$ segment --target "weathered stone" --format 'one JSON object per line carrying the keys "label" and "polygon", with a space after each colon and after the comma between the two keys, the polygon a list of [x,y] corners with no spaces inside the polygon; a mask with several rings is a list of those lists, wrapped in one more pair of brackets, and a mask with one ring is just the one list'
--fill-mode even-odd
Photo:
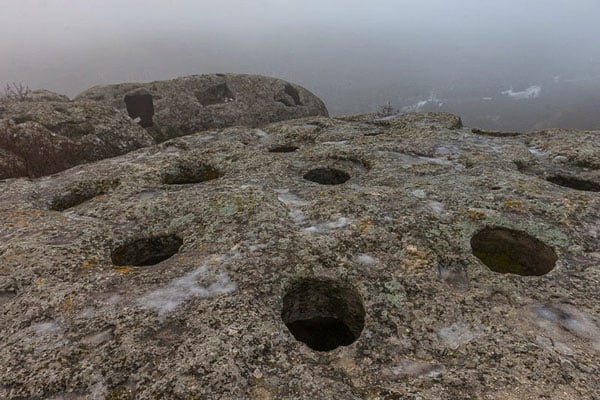
{"label": "weathered stone", "polygon": [[67,96],[43,89],[36,90],[30,91],[27,95],[25,100],[30,101],[45,101],[64,102],[68,102],[71,100]]}
{"label": "weathered stone", "polygon": [[323,102],[313,94],[300,86],[278,79],[254,75],[232,74],[211,74],[184,77],[171,80],[146,83],[129,83],[95,87],[80,94],[77,98],[104,102],[123,111],[127,110],[132,118],[140,117],[140,125],[146,128],[158,142],[172,138],[204,130],[238,125],[252,127],[257,127],[273,122],[311,116],[327,116],[328,112]]}
{"label": "weathered stone", "polygon": [[0,168],[0,179],[23,176],[36,177],[47,175],[87,162],[123,154],[135,149],[155,143],[151,136],[144,130],[138,126],[125,114],[109,106],[94,102],[73,102],[47,91],[35,91],[24,101],[0,100]]}
{"label": "weathered stone", "polygon": [[[600,132],[551,132],[507,136],[479,133],[457,126],[458,118],[439,114],[407,114],[382,121],[372,115],[336,119],[313,117],[271,124],[260,129],[235,127],[198,133],[38,179],[0,181],[0,398],[289,399],[590,399],[599,397],[600,317],[600,193],[575,189],[546,178],[559,175],[600,183]],[[322,182],[303,179],[314,170],[337,171]],[[273,153],[272,148],[287,148],[295,151]],[[556,156],[566,157],[563,163],[552,162]]]}

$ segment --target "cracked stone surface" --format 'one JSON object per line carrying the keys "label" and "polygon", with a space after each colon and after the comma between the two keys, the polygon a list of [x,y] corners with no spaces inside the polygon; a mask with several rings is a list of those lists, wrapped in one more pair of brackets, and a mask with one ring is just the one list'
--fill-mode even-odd
{"label": "cracked stone surface", "polygon": [[[7,179],[0,184],[0,399],[352,399],[594,399],[600,397],[600,302],[600,193],[557,185],[547,178],[558,174],[600,184],[600,132],[553,131],[505,135],[471,131],[450,114],[433,113],[390,116],[361,115],[343,118],[311,117],[269,124],[260,129],[237,127],[204,131],[37,179]],[[472,253],[471,238],[487,227],[521,232],[549,246],[557,256],[549,272],[538,277],[494,272]],[[293,336],[282,319],[283,300],[292,287],[307,290],[323,286],[325,281],[333,289],[317,291],[314,302],[294,291],[286,318],[298,318],[304,329],[333,327],[361,335],[328,351],[314,350]],[[157,243],[166,236],[182,239],[177,253],[153,265],[112,265],[111,252],[127,243]],[[310,170],[328,168],[345,172],[351,178],[334,186],[303,179]],[[208,179],[176,179],[178,172],[186,178],[194,171],[217,171]],[[365,321],[358,321],[354,311],[362,306]],[[283,146],[296,149],[287,153],[268,150]],[[136,256],[147,257],[145,244]],[[497,258],[506,257],[499,244]],[[136,258],[135,247],[127,255]]]}

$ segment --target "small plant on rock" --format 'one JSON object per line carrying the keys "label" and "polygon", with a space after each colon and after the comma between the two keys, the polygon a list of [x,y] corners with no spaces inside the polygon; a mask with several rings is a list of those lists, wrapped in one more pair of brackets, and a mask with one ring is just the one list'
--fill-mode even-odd
{"label": "small plant on rock", "polygon": [[17,83],[13,82],[12,85],[7,83],[4,89],[4,97],[10,100],[25,101],[29,99],[31,92],[28,86],[21,83]]}
{"label": "small plant on rock", "polygon": [[379,114],[383,116],[388,116],[396,114],[398,111],[390,104],[392,103],[388,101],[387,104],[384,105],[379,108],[378,113]]}

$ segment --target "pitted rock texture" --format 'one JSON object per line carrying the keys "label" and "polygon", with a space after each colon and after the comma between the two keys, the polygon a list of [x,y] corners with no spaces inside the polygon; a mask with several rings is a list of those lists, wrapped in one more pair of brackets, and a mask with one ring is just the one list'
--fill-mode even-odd
{"label": "pitted rock texture", "polygon": [[[458,118],[445,114],[408,114],[383,119],[368,116],[334,119],[315,117],[271,124],[259,129],[237,127],[198,133],[39,179],[0,181],[0,399],[475,399],[592,399],[600,397],[600,336],[598,291],[600,287],[600,193],[557,185],[545,178],[559,173],[599,183],[600,132],[553,132],[502,137],[478,134],[460,126]],[[544,250],[544,273],[534,276],[494,272],[473,253],[472,238],[488,260],[529,264],[536,254],[507,255],[501,240],[511,240],[510,251]],[[334,185],[307,180],[305,174],[320,167],[343,171],[350,179]],[[70,193],[93,193],[63,211],[52,210],[55,201]],[[219,171],[208,179],[188,179],[196,171]],[[126,254],[130,264],[112,259],[114,254]],[[277,146],[294,147],[292,152],[270,152]]]}
{"label": "pitted rock texture", "polygon": [[79,164],[124,154],[138,148],[155,144],[154,139],[125,114],[106,105],[95,102],[72,102],[66,97],[44,90],[31,92],[25,100],[4,99],[0,100],[0,179],[16,177],[38,177],[55,173]]}
{"label": "pitted rock texture", "polygon": [[140,125],[146,128],[158,142],[208,129],[229,127],[238,125],[252,127],[257,127],[273,122],[311,116],[327,116],[328,112],[323,102],[316,96],[301,86],[278,79],[255,75],[233,74],[208,74],[184,77],[171,80],[146,83],[128,83],[95,87],[80,94],[77,99],[100,101],[126,112],[133,118],[139,118]]}

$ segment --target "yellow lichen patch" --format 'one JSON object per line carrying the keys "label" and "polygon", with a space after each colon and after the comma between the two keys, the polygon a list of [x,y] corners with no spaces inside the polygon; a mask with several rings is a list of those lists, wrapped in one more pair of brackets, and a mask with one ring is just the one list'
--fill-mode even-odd
{"label": "yellow lichen patch", "polygon": [[366,219],[361,221],[357,224],[357,229],[363,233],[367,233],[372,229],[374,225],[371,219],[369,218]]}
{"label": "yellow lichen patch", "polygon": [[261,384],[257,386],[251,387],[248,392],[248,398],[254,400],[269,400],[277,398],[277,392],[273,388],[267,387]]}
{"label": "yellow lichen patch", "polygon": [[38,288],[44,285],[45,281],[45,279],[43,278],[39,278],[36,283],[37,283]]}
{"label": "yellow lichen patch", "polygon": [[204,243],[202,243],[199,247],[199,251],[206,251],[208,248],[209,247],[208,244]]}
{"label": "yellow lichen patch", "polygon": [[130,266],[127,266],[123,267],[115,268],[115,270],[118,274],[123,275],[127,275],[134,271],[134,268]]}
{"label": "yellow lichen patch", "polygon": [[214,266],[219,265],[225,260],[225,256],[221,255],[217,255],[213,256],[209,259],[207,261],[209,264]]}
{"label": "yellow lichen patch", "polygon": [[74,311],[75,309],[74,304],[74,300],[72,296],[68,295],[67,295],[64,300],[63,306],[63,310],[66,312],[70,313]]}
{"label": "yellow lichen patch", "polygon": [[234,200],[236,204],[236,208],[237,212],[240,212],[244,210],[244,205],[241,199],[236,197]]}
{"label": "yellow lichen patch", "polygon": [[482,220],[486,218],[486,216],[485,212],[473,209],[469,209],[467,212],[467,215],[469,219],[476,221]]}
{"label": "yellow lichen patch", "polygon": [[404,269],[406,273],[414,273],[412,274],[420,273],[424,271],[429,269],[432,261],[429,255],[423,250],[414,245],[406,245],[406,252],[407,256],[404,263]]}
{"label": "yellow lichen patch", "polygon": [[17,210],[13,210],[11,214],[11,218],[25,217],[32,216],[39,217],[45,214],[44,213],[44,212],[40,210],[15,209]]}
{"label": "yellow lichen patch", "polygon": [[5,229],[16,228],[25,228],[31,226],[31,220],[36,219],[44,215],[44,211],[38,210],[16,209],[9,213],[8,217],[5,219],[10,222],[6,222],[2,225]]}
{"label": "yellow lichen patch", "polygon": [[523,202],[516,200],[509,200],[504,203],[505,208],[517,210],[522,210],[524,209],[524,205]]}
{"label": "yellow lichen patch", "polygon": [[99,258],[95,257],[94,257],[90,259],[83,262],[82,267],[84,269],[90,269],[98,265],[100,261]]}

